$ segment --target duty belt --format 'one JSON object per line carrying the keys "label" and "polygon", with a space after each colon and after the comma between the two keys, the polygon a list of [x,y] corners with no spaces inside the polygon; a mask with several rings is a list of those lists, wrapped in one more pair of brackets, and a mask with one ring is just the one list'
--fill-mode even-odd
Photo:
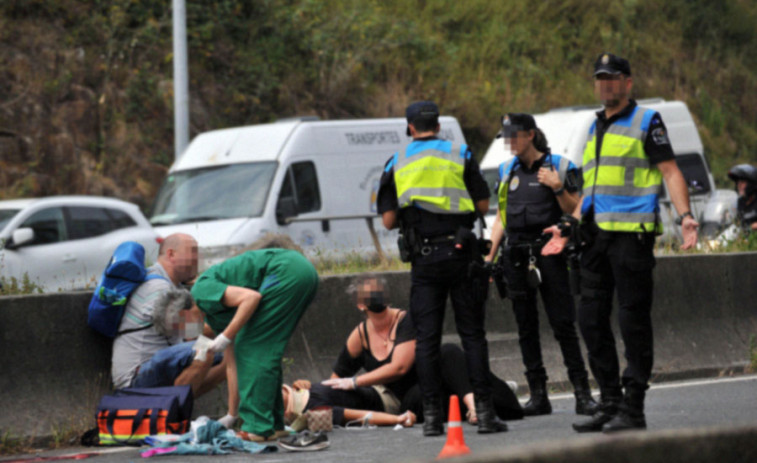
{"label": "duty belt", "polygon": [[438,249],[441,247],[437,245],[449,244],[452,245],[455,239],[455,234],[447,234],[445,235],[441,235],[430,237],[423,237],[420,239],[421,243],[420,250],[420,254],[423,256],[427,256],[431,254],[434,249]]}
{"label": "duty belt", "polygon": [[507,237],[505,241],[505,245],[514,248],[540,248],[544,246],[549,240],[549,236],[542,235],[538,237],[530,240],[513,240]]}

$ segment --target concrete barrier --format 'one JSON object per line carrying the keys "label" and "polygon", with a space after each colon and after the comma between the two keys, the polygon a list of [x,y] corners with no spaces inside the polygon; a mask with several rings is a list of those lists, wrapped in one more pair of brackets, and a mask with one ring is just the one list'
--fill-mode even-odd
{"label": "concrete barrier", "polygon": [[754,443],[757,438],[757,426],[739,427],[690,429],[635,433],[627,433],[611,436],[599,436],[520,446],[495,453],[483,453],[449,460],[460,463],[575,463],[598,462],[627,463],[666,463],[675,462],[698,463],[751,463],[757,461],[757,447]]}
{"label": "concrete barrier", "polygon": [[[0,298],[0,435],[50,437],[64,435],[74,429],[85,429],[94,426],[93,412],[99,397],[109,390],[110,341],[89,329],[86,324],[86,309],[91,294],[80,292]],[[657,379],[709,375],[742,370],[749,360],[750,337],[757,333],[757,311],[753,308],[757,295],[757,253],[660,257],[655,272],[655,301],[653,312],[655,331],[655,375]],[[301,378],[319,380],[330,375],[332,365],[348,334],[363,319],[346,292],[352,275],[324,277],[315,300],[302,319],[288,346],[285,365],[285,381]],[[493,287],[487,303],[487,326],[492,370],[501,377],[524,383],[515,322],[509,304],[498,299]],[[567,377],[560,353],[546,320],[542,316],[541,331],[544,360],[552,384],[557,388],[565,384]],[[410,281],[407,272],[389,272],[384,274],[389,283],[389,298],[394,306],[408,308]],[[223,414],[225,408],[222,389],[198,401],[197,412],[215,416]],[[457,342],[453,317],[448,313],[445,322],[445,341]],[[620,353],[623,345],[617,335]]]}

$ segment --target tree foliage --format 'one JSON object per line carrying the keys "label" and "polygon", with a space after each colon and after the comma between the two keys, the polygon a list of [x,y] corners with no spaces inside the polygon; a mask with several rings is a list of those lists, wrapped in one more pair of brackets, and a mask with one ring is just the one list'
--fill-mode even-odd
{"label": "tree foliage", "polygon": [[[636,96],[682,99],[694,112],[717,180],[727,186],[726,170],[736,162],[755,162],[757,149],[757,9],[751,0],[672,0],[665,2],[649,0],[545,0],[541,2],[421,0],[213,0],[187,0],[192,135],[215,128],[265,122],[293,115],[317,115],[325,119],[400,116],[409,101],[424,98],[437,100],[443,112],[458,117],[471,144],[481,155],[497,129],[498,116],[506,111],[538,112],[561,106],[592,103],[591,66],[597,54],[609,50],[628,57],[634,72]],[[0,137],[0,197],[77,193],[113,195],[148,205],[173,157],[173,116],[171,2],[154,0],[6,0],[0,4],[0,129],[6,136]]]}

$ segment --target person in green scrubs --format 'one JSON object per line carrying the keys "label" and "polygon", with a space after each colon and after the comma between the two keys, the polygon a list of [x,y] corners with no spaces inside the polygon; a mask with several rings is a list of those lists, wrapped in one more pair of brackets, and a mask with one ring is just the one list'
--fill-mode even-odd
{"label": "person in green scrubs", "polygon": [[239,400],[239,414],[243,421],[240,437],[256,442],[284,436],[284,407],[281,392],[283,382],[282,359],[287,343],[297,324],[315,295],[319,280],[315,267],[299,252],[293,249],[298,247],[286,236],[273,235],[262,239],[266,242],[253,244],[251,248],[265,248],[246,252],[211,267],[200,276],[192,288],[192,295],[197,305],[206,315],[206,322],[217,334],[209,348],[227,356],[227,375],[230,396]]}

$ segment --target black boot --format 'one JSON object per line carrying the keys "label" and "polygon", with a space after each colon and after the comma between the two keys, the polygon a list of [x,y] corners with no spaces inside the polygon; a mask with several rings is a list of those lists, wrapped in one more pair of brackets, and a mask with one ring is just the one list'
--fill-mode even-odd
{"label": "black boot", "polygon": [[603,430],[603,426],[614,418],[618,413],[618,406],[620,402],[620,397],[603,397],[602,401],[599,405],[599,410],[587,420],[572,424],[572,426],[575,431],[580,433],[595,432],[599,432]]}
{"label": "black boot", "polygon": [[476,413],[478,420],[478,433],[483,434],[502,432],[506,432],[508,429],[507,424],[500,420],[497,416],[491,399],[483,401],[479,401],[476,397],[475,402]]}
{"label": "black boot", "polygon": [[439,398],[431,400],[427,399],[423,399],[423,412],[424,416],[423,431],[423,436],[438,436],[444,433],[444,426],[443,411]]}
{"label": "black boot", "polygon": [[602,431],[605,433],[609,433],[632,430],[642,430],[646,429],[646,424],[644,412],[644,408],[645,390],[634,390],[627,387],[625,395],[622,402],[619,406],[618,414],[610,421],[603,426]]}
{"label": "black boot", "polygon": [[591,416],[599,411],[599,404],[593,399],[587,378],[580,378],[572,381],[574,387],[575,403],[575,414]]}
{"label": "black boot", "polygon": [[530,398],[525,405],[523,410],[525,416],[532,416],[549,414],[553,411],[547,395],[546,384],[546,378],[532,379],[528,379],[530,391]]}
{"label": "black boot", "polygon": [[602,430],[603,433],[610,433],[633,430],[646,430],[646,423],[644,414],[636,415],[631,414],[626,411],[621,410],[608,422],[603,425]]}

